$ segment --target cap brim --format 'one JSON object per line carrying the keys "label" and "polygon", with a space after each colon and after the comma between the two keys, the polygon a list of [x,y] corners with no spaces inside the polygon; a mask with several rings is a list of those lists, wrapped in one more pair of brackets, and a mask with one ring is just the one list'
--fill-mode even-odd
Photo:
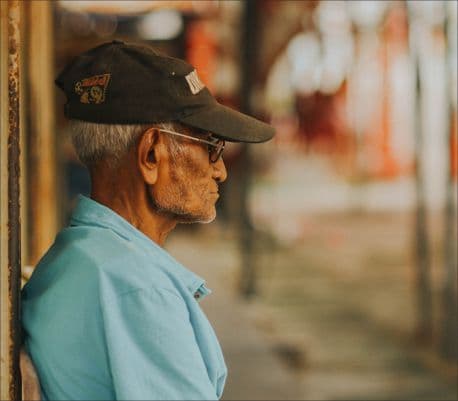
{"label": "cap brim", "polygon": [[270,140],[275,135],[275,129],[271,126],[256,119],[225,106],[218,103],[213,104],[215,105],[207,106],[205,108],[190,115],[180,118],[179,121],[188,125],[211,132],[221,138],[231,142],[239,142],[258,143]]}

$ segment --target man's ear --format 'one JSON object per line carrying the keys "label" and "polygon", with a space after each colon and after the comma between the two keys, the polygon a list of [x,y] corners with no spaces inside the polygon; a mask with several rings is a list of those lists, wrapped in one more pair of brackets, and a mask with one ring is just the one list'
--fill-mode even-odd
{"label": "man's ear", "polygon": [[141,135],[137,149],[137,163],[145,183],[152,185],[156,183],[158,176],[158,164],[160,157],[159,152],[159,131],[155,128],[150,128]]}

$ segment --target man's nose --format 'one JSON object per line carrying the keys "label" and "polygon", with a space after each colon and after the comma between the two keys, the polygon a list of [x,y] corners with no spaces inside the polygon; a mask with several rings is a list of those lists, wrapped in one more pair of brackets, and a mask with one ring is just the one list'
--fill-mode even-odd
{"label": "man's nose", "polygon": [[214,163],[213,164],[213,178],[217,180],[219,182],[223,182],[226,180],[227,176],[227,172],[225,164],[222,157],[221,157]]}

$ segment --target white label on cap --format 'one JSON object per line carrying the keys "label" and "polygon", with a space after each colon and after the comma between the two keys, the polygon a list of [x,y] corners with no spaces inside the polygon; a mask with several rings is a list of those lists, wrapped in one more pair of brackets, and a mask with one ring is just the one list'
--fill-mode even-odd
{"label": "white label on cap", "polygon": [[195,69],[192,72],[185,76],[187,82],[192,93],[192,94],[196,94],[202,90],[205,86],[200,80]]}

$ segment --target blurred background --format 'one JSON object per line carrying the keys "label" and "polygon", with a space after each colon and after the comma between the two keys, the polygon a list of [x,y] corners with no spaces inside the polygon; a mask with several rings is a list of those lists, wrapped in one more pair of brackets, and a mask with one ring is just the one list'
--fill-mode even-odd
{"label": "blurred background", "polygon": [[217,221],[205,226],[179,226],[165,247],[186,266],[205,278],[213,293],[202,305],[221,341],[230,373],[223,399],[386,400],[457,400],[457,379],[457,1],[284,1],[266,0],[232,1],[60,1],[6,2],[18,12],[11,17],[20,38],[20,103],[22,276],[25,281],[59,229],[65,225],[78,193],[90,194],[89,175],[73,153],[63,115],[64,95],[52,86],[54,77],[73,57],[91,47],[114,39],[148,44],[166,54],[188,60],[219,101],[270,123],[278,130],[273,141],[259,145],[228,144],[224,157],[230,175],[222,190]]}

